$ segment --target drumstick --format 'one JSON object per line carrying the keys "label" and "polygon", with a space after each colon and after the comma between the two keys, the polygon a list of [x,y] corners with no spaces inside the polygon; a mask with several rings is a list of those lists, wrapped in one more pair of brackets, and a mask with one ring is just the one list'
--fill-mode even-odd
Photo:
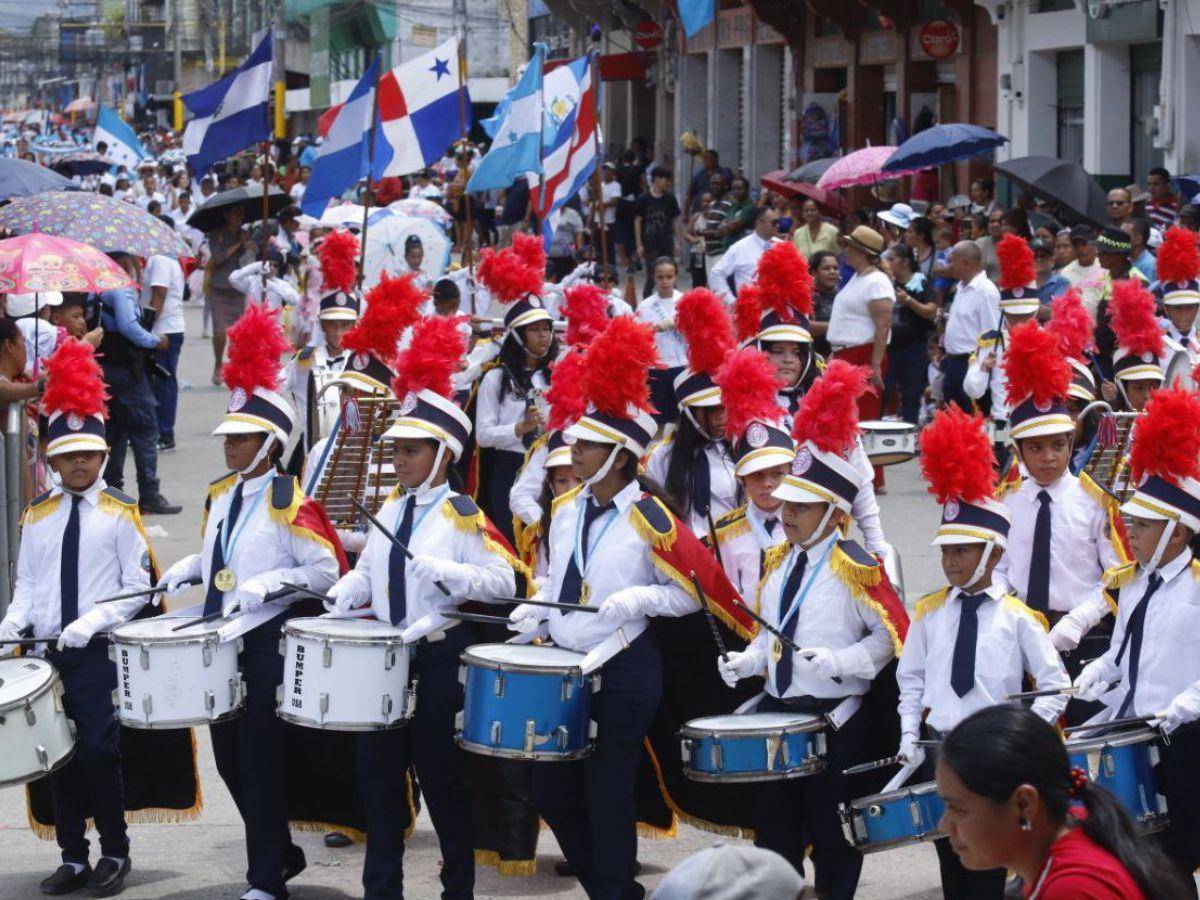
{"label": "drumstick", "polygon": [[[414,556],[407,546],[401,541],[385,526],[356,498],[351,498],[352,502],[359,511],[365,515],[369,522],[390,540],[392,544],[404,553],[407,559],[412,560]],[[434,584],[444,595],[451,596],[448,589],[440,580],[435,580]]]}
{"label": "drumstick", "polygon": [[582,612],[594,614],[599,613],[599,607],[564,602],[540,601],[518,598],[495,598],[495,602],[518,604],[526,604],[539,607],[551,608],[575,612]]}
{"label": "drumstick", "polygon": [[52,643],[56,641],[60,635],[54,635],[43,637],[25,637],[5,639],[0,639],[0,645],[31,645],[45,643]]}
{"label": "drumstick", "polygon": [[[227,617],[223,612],[218,611],[184,622],[171,628],[172,633]],[[279,590],[266,594],[263,599],[264,603],[274,601],[295,592],[291,587],[284,587]],[[238,609],[240,605],[236,605],[230,609],[230,615]]]}
{"label": "drumstick", "polygon": [[309,588],[292,583],[284,582],[283,587],[295,592],[303,594],[323,602],[331,602],[334,600],[326,594],[322,594]]}
{"label": "drumstick", "polygon": [[1078,691],[1072,685],[1064,688],[1060,688],[1020,692],[1007,695],[1006,700],[1016,700],[1031,699],[1063,695],[1070,696],[1074,696]]}
{"label": "drumstick", "polygon": [[700,604],[709,626],[721,658],[727,665],[729,661],[728,653],[714,616],[711,610],[705,593],[695,572],[691,571],[690,576],[691,581],[699,599]]}
{"label": "drumstick", "polygon": [[916,746],[923,747],[939,747],[942,742],[942,739],[920,739],[915,742]]}
{"label": "drumstick", "polygon": [[1137,716],[1115,719],[1105,722],[1074,726],[1064,729],[1064,734],[1068,734],[1083,731],[1088,731],[1132,725],[1143,724],[1160,719],[1159,715],[1149,715],[1145,716]]}
{"label": "drumstick", "polygon": [[877,769],[888,767],[900,763],[904,761],[900,755],[894,756],[849,767],[843,770],[842,775],[847,776],[861,774],[873,771]]}
{"label": "drumstick", "polygon": [[[166,589],[160,584],[149,588],[117,595],[95,601],[95,604],[100,604],[112,602],[160,593],[165,593]],[[202,583],[202,578],[198,576],[181,581],[180,584],[195,585]]]}
{"label": "drumstick", "polygon": [[[791,651],[799,654],[802,648],[791,639],[756,613],[751,610],[743,601],[739,607],[756,622],[779,640],[783,646]],[[838,684],[842,684],[842,678],[835,676],[830,679]]]}
{"label": "drumstick", "polygon": [[452,619],[457,619],[463,621],[502,625],[506,626],[510,623],[508,617],[493,616],[480,614],[460,612],[446,612],[440,614],[447,618]]}

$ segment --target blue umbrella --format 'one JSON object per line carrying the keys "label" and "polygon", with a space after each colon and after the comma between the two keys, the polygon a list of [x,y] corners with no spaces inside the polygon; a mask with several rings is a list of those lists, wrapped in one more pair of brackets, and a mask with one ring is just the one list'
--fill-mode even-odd
{"label": "blue umbrella", "polygon": [[975,125],[953,123],[934,126],[918,133],[899,146],[881,168],[885,172],[930,168],[972,157],[1006,143],[1008,139],[987,128]]}
{"label": "blue umbrella", "polygon": [[0,158],[0,200],[16,197],[25,197],[49,191],[73,190],[79,187],[61,175],[34,163],[16,158]]}
{"label": "blue umbrella", "polygon": [[1194,202],[1197,195],[1200,195],[1200,175],[1180,175],[1172,179],[1174,185],[1181,195],[1183,202],[1188,203]]}

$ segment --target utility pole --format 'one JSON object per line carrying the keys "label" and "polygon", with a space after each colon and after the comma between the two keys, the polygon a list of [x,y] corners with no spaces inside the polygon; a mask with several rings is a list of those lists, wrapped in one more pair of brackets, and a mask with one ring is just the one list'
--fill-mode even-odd
{"label": "utility pole", "polygon": [[286,25],[284,0],[274,0],[273,4],[274,44],[274,78],[275,94],[274,117],[274,134],[276,139],[287,138],[286,99],[286,68],[285,47]]}
{"label": "utility pole", "polygon": [[182,55],[181,34],[183,22],[180,13],[182,5],[181,0],[171,0],[171,20],[170,25],[172,33],[173,71],[174,89],[176,93],[182,92]]}

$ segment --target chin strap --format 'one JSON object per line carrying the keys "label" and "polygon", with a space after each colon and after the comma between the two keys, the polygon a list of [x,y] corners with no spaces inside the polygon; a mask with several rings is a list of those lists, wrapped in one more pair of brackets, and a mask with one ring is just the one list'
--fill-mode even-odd
{"label": "chin strap", "polygon": [[699,425],[689,406],[686,405],[681,408],[683,413],[691,423],[694,428],[701,437],[708,443],[715,443],[717,439],[711,436],[708,431]]}
{"label": "chin strap", "polygon": [[1147,572],[1153,572],[1159,567],[1163,554],[1172,535],[1177,523],[1173,520],[1168,520],[1158,541],[1154,552],[1151,558],[1144,567]]}
{"label": "chin strap", "polygon": [[987,566],[990,555],[995,545],[994,540],[989,540],[984,543],[983,553],[976,568],[970,577],[968,584],[968,588],[976,584],[982,578]]}
{"label": "chin strap", "polygon": [[584,484],[590,486],[594,485],[605,477],[611,469],[623,445],[619,444],[614,444],[612,450],[603,464],[593,475],[582,480]]}
{"label": "chin strap", "polygon": [[836,510],[836,506],[831,503],[827,503],[826,511],[818,525],[814,528],[809,537],[803,541],[799,542],[800,547],[806,551],[823,539],[825,530],[832,516]]}
{"label": "chin strap", "polygon": [[431,482],[436,476],[445,453],[446,445],[443,441],[438,441],[438,445],[432,465],[429,472],[426,477],[422,482],[414,491],[418,494],[428,489]]}
{"label": "chin strap", "polygon": [[250,472],[258,466],[268,454],[276,437],[273,433],[267,433],[266,438],[250,464],[238,473],[244,477],[248,477]]}

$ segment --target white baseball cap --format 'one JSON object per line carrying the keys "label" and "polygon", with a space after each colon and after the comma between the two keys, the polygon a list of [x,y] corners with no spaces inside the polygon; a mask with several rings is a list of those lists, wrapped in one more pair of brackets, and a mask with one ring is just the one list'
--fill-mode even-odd
{"label": "white baseball cap", "polygon": [[63,301],[63,293],[56,291],[44,291],[40,292],[20,293],[11,293],[6,296],[5,307],[6,314],[12,318],[19,318],[32,315],[45,306],[60,306]]}

